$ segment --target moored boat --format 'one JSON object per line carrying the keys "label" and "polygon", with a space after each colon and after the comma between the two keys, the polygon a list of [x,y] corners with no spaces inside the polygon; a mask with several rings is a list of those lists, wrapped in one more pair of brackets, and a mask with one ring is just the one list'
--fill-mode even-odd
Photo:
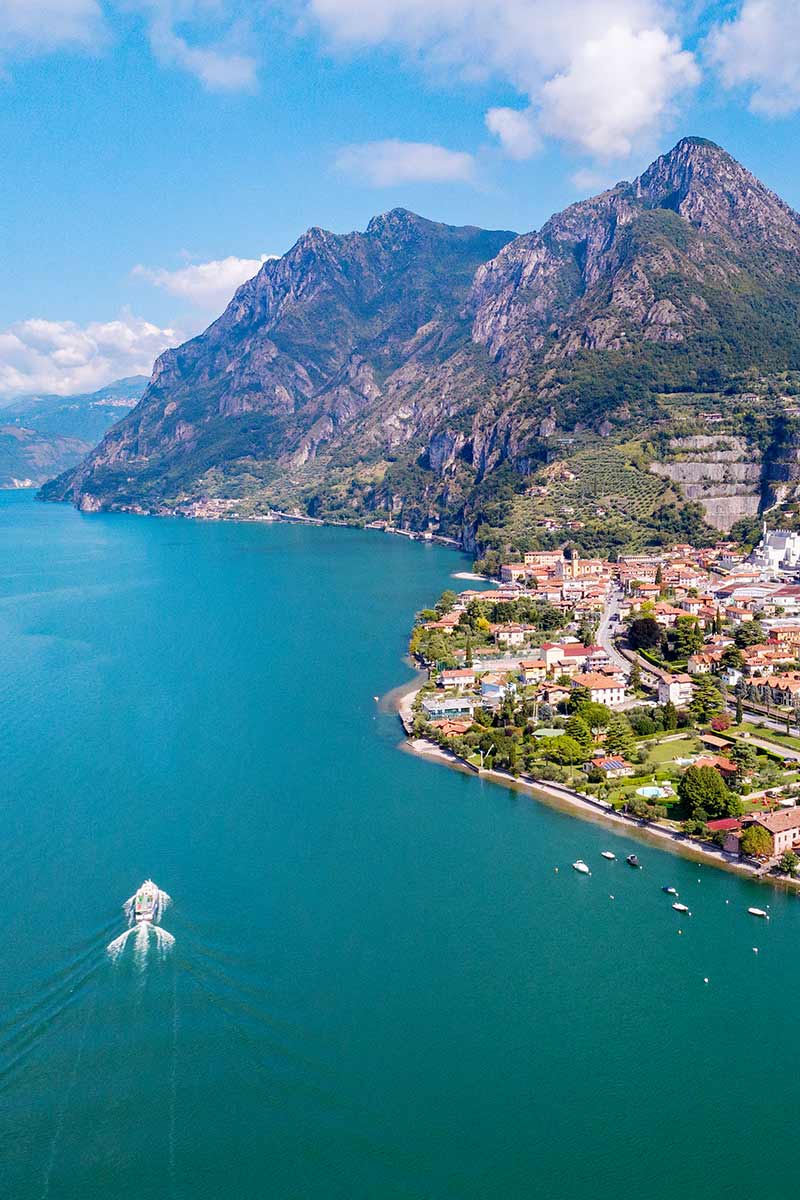
{"label": "moored boat", "polygon": [[579,859],[575,861],[572,865],[574,869],[580,873],[587,874],[591,874],[590,869],[584,861]]}
{"label": "moored boat", "polygon": [[626,863],[630,866],[637,869],[641,869],[641,865],[636,854],[630,854],[625,859]]}
{"label": "moored boat", "polygon": [[672,904],[672,908],[676,911],[681,913],[685,913],[691,915],[690,911],[687,905],[677,902]]}
{"label": "moored boat", "polygon": [[756,916],[760,918],[769,919],[769,914],[765,910],[755,907],[749,907],[746,911],[750,914]]}
{"label": "moored boat", "polygon": [[601,856],[608,860],[615,860],[616,856],[613,852],[606,850],[601,852]]}
{"label": "moored boat", "polygon": [[662,886],[662,891],[668,895],[676,896],[677,897],[679,893],[673,886]]}

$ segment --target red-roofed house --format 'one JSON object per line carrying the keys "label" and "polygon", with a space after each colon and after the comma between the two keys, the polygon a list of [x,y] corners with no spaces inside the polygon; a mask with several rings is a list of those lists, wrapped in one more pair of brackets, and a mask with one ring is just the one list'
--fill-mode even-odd
{"label": "red-roofed house", "polygon": [[595,672],[589,672],[575,677],[572,684],[583,686],[589,691],[592,701],[600,703],[612,708],[620,706],[625,700],[625,685],[613,677]]}

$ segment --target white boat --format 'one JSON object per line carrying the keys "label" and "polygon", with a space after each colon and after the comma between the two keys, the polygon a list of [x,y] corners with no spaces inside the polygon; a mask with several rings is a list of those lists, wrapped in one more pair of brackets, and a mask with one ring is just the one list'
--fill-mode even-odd
{"label": "white boat", "polygon": [[591,874],[590,870],[586,863],[582,860],[576,860],[572,865],[574,869],[580,873],[587,874]]}
{"label": "white boat", "polygon": [[679,902],[672,903],[672,908],[676,911],[682,913],[687,913],[691,915],[688,906],[684,904]]}
{"label": "white boat", "polygon": [[602,852],[601,851],[601,856],[608,860],[615,860],[616,856],[613,852],[607,850]]}
{"label": "white boat", "polygon": [[755,907],[749,907],[747,911],[750,914],[756,916],[760,918],[769,919],[769,914],[765,910]]}
{"label": "white boat", "polygon": [[146,880],[135,895],[133,907],[134,922],[153,922],[159,900],[159,888],[150,880]]}

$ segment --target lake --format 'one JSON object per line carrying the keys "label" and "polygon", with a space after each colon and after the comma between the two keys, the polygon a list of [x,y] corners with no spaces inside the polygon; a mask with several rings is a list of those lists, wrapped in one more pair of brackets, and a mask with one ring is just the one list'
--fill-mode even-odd
{"label": "lake", "polygon": [[[791,1046],[800,939],[800,899],[691,863],[400,750],[400,725],[373,700],[411,675],[402,658],[413,611],[434,599],[469,562],[452,551],[368,532],[284,525],[218,524],[79,513],[0,492],[0,791],[3,883],[0,934],[0,1171],[3,1195],[16,1200],[190,1200],[520,1200],[534,1196],[610,1200],[624,1190],[654,1199],[740,1197],[766,1185],[793,1143],[798,1088]],[[130,939],[115,964],[105,947],[127,927],[120,905],[147,876],[173,896],[162,925],[176,939],[171,949]],[[678,917],[660,888],[673,883],[695,916]],[[620,856],[636,848],[643,871],[599,857],[608,845]],[[749,904],[770,905],[770,923],[746,915]],[[569,869],[577,856],[591,863],[591,878]]]}

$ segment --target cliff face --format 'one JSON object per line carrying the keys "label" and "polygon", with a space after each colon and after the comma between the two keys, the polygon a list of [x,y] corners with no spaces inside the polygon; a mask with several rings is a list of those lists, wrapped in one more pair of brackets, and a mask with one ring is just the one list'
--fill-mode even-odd
{"label": "cliff face", "polygon": [[[340,236],[312,228],[282,259],[265,263],[203,335],[160,357],[141,403],[80,466],[44,489],[48,498],[70,498],[85,508],[173,509],[207,494],[349,518],[371,513],[391,515],[416,528],[438,521],[452,532],[474,531],[487,509],[571,443],[635,437],[671,418],[665,395],[718,392],[750,372],[783,372],[800,367],[800,218],[723,150],[700,139],[686,138],[634,180],[556,214],[538,232],[522,235],[437,225],[400,209],[373,220],[365,232]],[[736,505],[707,506],[708,515],[726,522]],[[734,489],[760,490],[749,477],[730,481]]]}

